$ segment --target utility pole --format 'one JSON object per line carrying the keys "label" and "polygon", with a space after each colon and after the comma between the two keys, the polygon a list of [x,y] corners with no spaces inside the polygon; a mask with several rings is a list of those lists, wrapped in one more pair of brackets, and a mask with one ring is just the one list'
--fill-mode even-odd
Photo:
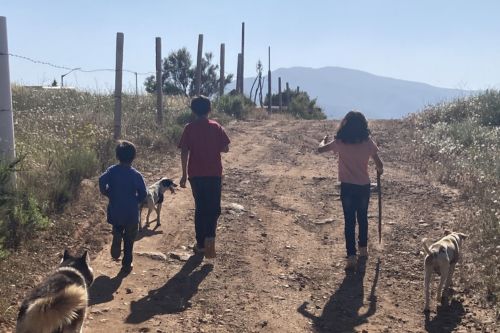
{"label": "utility pole", "polygon": [[236,92],[239,94],[241,94],[242,76],[241,70],[242,66],[242,54],[240,53],[238,53],[237,64],[237,77],[236,88]]}
{"label": "utility pole", "polygon": [[279,112],[282,112],[282,105],[283,107],[282,98],[281,81],[281,77],[279,77],[278,80],[278,89],[279,105]]}
{"label": "utility pole", "polygon": [[122,104],[122,81],[123,59],[123,52],[124,38],[124,34],[118,31],[116,38],[116,54],[115,77],[115,94],[114,123],[114,139],[116,140],[121,137],[121,126]]}
{"label": "utility pole", "polygon": [[158,124],[162,124],[163,120],[163,104],[162,83],[162,79],[161,56],[161,37],[156,37],[156,74],[156,84],[157,106],[157,110],[156,119]]}
{"label": "utility pole", "polygon": [[196,86],[195,84],[196,89],[196,93],[198,96],[201,95],[201,72],[202,68],[201,67],[202,61],[203,41],[203,34],[199,34],[198,43],[197,57],[196,78]]}
{"label": "utility pole", "polygon": [[134,72],[135,76],[135,89],[136,99],[138,96],[138,73],[136,72]]}
{"label": "utility pole", "polygon": [[[0,163],[10,163],[14,161],[16,156],[15,150],[14,129],[11,88],[10,82],[9,63],[6,17],[0,15],[0,100]],[[16,188],[16,179],[15,174],[13,174],[9,184],[12,188]]]}

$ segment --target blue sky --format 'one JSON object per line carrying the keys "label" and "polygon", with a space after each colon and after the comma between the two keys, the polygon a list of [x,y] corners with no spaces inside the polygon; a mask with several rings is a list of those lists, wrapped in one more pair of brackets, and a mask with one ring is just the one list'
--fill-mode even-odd
{"label": "blue sky", "polygon": [[[257,59],[267,60],[267,47],[272,46],[272,68],[299,66],[315,67],[338,66],[362,70],[379,75],[427,83],[442,87],[472,89],[500,88],[500,1],[428,0],[415,0],[297,1],[258,0],[250,1],[223,0],[201,1],[177,1],[163,0],[123,1],[0,0],[0,16],[7,16],[9,52],[72,68],[79,67],[85,69],[114,68],[116,31],[125,34],[124,68],[140,72],[155,71],[154,49],[155,37],[162,37],[163,55],[185,46],[195,56],[199,32],[204,34],[204,51],[212,51],[218,63],[220,43],[226,43],[226,72],[235,73],[237,54],[240,50],[241,22],[246,24],[245,76],[254,76]],[[66,71],[10,57],[11,81],[24,84],[48,84]],[[114,73],[91,74],[75,72],[65,77],[65,84],[90,89],[113,90]],[[124,88],[132,90],[135,83],[133,75],[124,73]],[[139,80],[141,87],[144,78],[140,76]]]}

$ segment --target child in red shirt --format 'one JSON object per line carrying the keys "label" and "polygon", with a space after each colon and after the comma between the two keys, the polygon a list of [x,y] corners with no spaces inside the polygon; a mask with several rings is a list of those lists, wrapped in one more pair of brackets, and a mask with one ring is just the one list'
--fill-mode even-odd
{"label": "child in red shirt", "polygon": [[341,183],[341,198],[344,215],[347,258],[346,268],[353,268],[357,262],[356,254],[355,227],[357,219],[359,231],[358,238],[359,254],[362,258],[367,256],[368,227],[367,215],[370,193],[370,181],[368,171],[368,161],[370,157],[374,160],[378,173],[383,174],[383,164],[378,155],[378,148],[370,137],[367,120],[362,113],[355,111],[349,111],[341,122],[338,130],[333,141],[328,142],[328,136],[324,137],[318,148],[319,153],[331,151],[338,153],[338,176]]}
{"label": "child in red shirt", "polygon": [[195,252],[204,253],[207,258],[212,258],[216,257],[215,248],[215,238],[217,221],[221,213],[221,201],[222,171],[221,152],[228,152],[230,141],[222,126],[215,121],[208,119],[208,115],[211,110],[211,102],[206,96],[199,96],[192,99],[190,108],[196,117],[194,121],[186,125],[178,146],[181,150],[182,176],[179,186],[186,188],[186,179],[189,179],[195,203],[195,222],[196,244],[194,248]]}

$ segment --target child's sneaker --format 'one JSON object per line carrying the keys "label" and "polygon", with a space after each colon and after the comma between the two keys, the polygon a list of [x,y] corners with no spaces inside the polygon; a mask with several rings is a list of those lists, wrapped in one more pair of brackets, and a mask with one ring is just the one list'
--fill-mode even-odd
{"label": "child's sneaker", "polygon": [[202,248],[197,245],[199,244],[195,244],[193,247],[193,252],[196,254],[201,254],[205,253],[205,248]]}
{"label": "child's sneaker", "polygon": [[345,269],[347,270],[351,270],[355,268],[357,263],[357,257],[355,255],[351,255],[347,257]]}
{"label": "child's sneaker", "polygon": [[204,250],[205,248],[205,257],[210,259],[216,257],[215,244],[215,237],[205,238]]}
{"label": "child's sneaker", "polygon": [[366,257],[368,256],[368,252],[367,247],[360,247],[359,250],[359,256],[362,257]]}

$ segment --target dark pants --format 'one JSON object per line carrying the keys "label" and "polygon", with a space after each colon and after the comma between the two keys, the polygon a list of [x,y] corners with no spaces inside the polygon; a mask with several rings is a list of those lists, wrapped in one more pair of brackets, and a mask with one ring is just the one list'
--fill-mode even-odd
{"label": "dark pants", "polygon": [[368,220],[367,216],[370,194],[370,184],[364,185],[358,185],[346,183],[341,183],[341,198],[344,215],[345,225],[345,233],[347,256],[356,255],[355,230],[356,221],[357,219],[359,229],[358,240],[358,247],[366,247],[368,238]]}
{"label": "dark pants", "polygon": [[137,235],[138,229],[138,224],[128,224],[126,225],[120,225],[114,226],[112,231],[113,237],[111,248],[111,256],[117,260],[120,256],[122,239],[123,241],[123,251],[122,266],[130,266],[132,262],[133,258],[133,245]]}
{"label": "dark pants", "polygon": [[193,177],[189,178],[195,203],[195,224],[196,240],[198,248],[204,248],[205,238],[211,238],[216,236],[217,221],[221,213],[221,177]]}

